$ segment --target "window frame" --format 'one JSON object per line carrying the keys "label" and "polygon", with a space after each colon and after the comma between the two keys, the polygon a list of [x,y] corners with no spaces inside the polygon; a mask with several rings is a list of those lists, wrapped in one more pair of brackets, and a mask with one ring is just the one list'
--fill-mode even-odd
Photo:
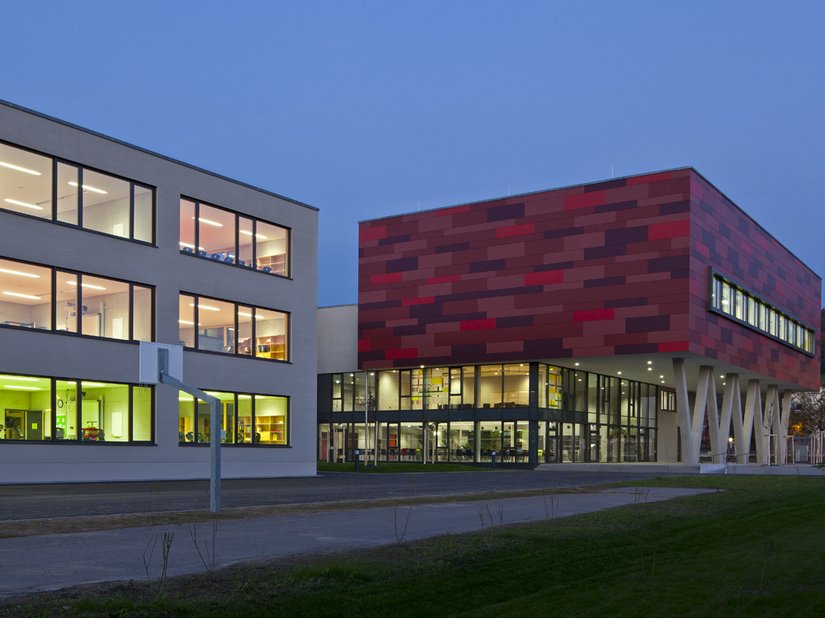
{"label": "window frame", "polygon": [[[288,280],[292,280],[292,228],[287,226],[217,205],[211,202],[181,194],[179,198],[179,205],[181,200],[190,201],[194,206],[194,237],[193,241],[194,249],[179,248],[179,253],[215,263],[219,263],[244,270],[273,276]],[[201,204],[234,215],[234,256],[231,261],[212,258],[208,252],[200,250],[200,210]],[[284,230],[286,237],[285,243],[286,247],[285,265],[286,275],[270,271],[266,271],[257,267],[257,257],[258,252],[257,233],[258,223],[263,223]],[[252,254],[250,266],[239,264],[240,256],[240,221],[242,217],[252,222]]]}
{"label": "window frame", "polygon": [[[177,293],[179,298],[183,296],[193,299],[194,305],[193,309],[194,321],[193,347],[183,344],[184,349],[200,353],[214,354],[226,357],[233,357],[291,364],[292,360],[291,312],[275,308],[261,307],[255,304],[218,298],[181,290]],[[251,355],[240,354],[237,337],[233,345],[233,352],[225,352],[199,349],[199,306],[201,300],[205,300],[230,304],[234,306],[234,332],[238,333],[238,313],[240,307],[249,308],[253,311],[251,322],[251,340],[257,348],[258,327],[255,318],[258,309],[274,312],[284,315],[286,323],[284,328],[285,334],[284,359],[262,357],[257,355],[257,349]]]}
{"label": "window frame", "polygon": [[[50,403],[52,412],[50,420],[50,438],[39,440],[8,440],[0,437],[0,444],[38,444],[70,445],[75,444],[109,446],[156,446],[157,411],[155,386],[134,383],[99,380],[92,378],[81,378],[41,375],[37,374],[9,372],[5,375],[11,375],[49,380],[50,384]],[[82,382],[101,382],[108,384],[128,387],[128,440],[124,441],[94,440],[82,440],[82,432],[78,431],[75,439],[56,439],[57,401],[57,390],[56,385],[57,381],[75,383],[76,393],[83,393]],[[134,406],[134,388],[150,388],[150,440],[133,440]],[[79,426],[82,418],[83,399],[82,394],[77,400],[75,424]]]}
{"label": "window frame", "polygon": [[[219,391],[212,389],[202,388],[205,393],[216,392],[221,392],[233,395],[234,413],[232,432],[236,439],[232,442],[220,442],[221,448],[227,447],[232,448],[292,448],[291,435],[291,396],[285,395],[225,390]],[[248,442],[238,442],[239,413],[238,409],[241,396],[249,396],[251,404],[250,411],[251,424],[255,428],[257,417],[257,397],[274,397],[286,399],[286,410],[285,419],[286,427],[284,444],[276,444],[260,443],[255,440],[255,432],[252,433],[252,439]],[[211,441],[199,441],[197,431],[194,431],[192,442],[178,440],[178,446],[186,448],[209,448]],[[193,416],[197,428],[198,404],[201,400],[196,397],[187,394],[194,408]],[[180,419],[180,405],[178,411],[178,419]]]}
{"label": "window frame", "polygon": [[[90,233],[157,248],[157,187],[145,182],[136,180],[88,165],[43,152],[5,140],[0,139],[1,144],[47,158],[51,160],[52,179],[51,198],[51,209],[48,217],[41,217],[0,207],[3,212],[21,216],[32,219],[81,230]],[[115,178],[129,183],[129,237],[124,237],[88,228],[83,226],[83,191],[79,189],[77,204],[78,208],[77,223],[62,221],[57,218],[57,195],[58,167],[60,163],[77,168],[78,172],[78,184],[81,188],[83,184],[83,171],[87,170]],[[135,238],[134,229],[134,193],[135,185],[151,190],[152,197],[152,219],[151,223],[152,237],[151,242]]]}
{"label": "window frame", "polygon": [[[154,342],[156,338],[156,290],[154,285],[98,274],[8,257],[0,254],[0,259],[36,267],[49,269],[51,279],[50,284],[51,288],[50,299],[51,327],[47,328],[18,326],[0,323],[0,328],[47,333],[123,343],[136,344],[143,340],[134,339],[134,294],[135,286],[150,290],[150,341]],[[128,334],[128,338],[124,339],[109,337],[83,334],[81,324],[77,324],[77,332],[56,329],[57,307],[57,279],[60,272],[78,277],[76,301],[78,307],[83,307],[82,278],[86,276],[110,280],[128,285]]]}
{"label": "window frame", "polygon": [[[711,267],[709,271],[710,281],[710,289],[708,299],[708,311],[737,323],[748,329],[812,358],[816,356],[815,330],[807,324],[762,298],[762,297]],[[730,311],[725,311],[717,291],[728,285],[731,299],[738,295],[742,295],[746,310],[742,319],[737,317],[735,307],[730,305]],[[797,329],[801,327],[806,336],[800,344],[798,335],[793,343],[788,333],[790,328]],[[751,298],[754,302],[759,317],[751,324],[747,310]],[[810,342],[811,350],[805,349]],[[761,327],[764,319],[764,328]]]}

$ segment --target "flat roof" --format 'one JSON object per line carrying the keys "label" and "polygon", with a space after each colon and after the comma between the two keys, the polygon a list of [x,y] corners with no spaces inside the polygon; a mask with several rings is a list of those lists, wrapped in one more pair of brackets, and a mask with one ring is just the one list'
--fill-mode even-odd
{"label": "flat roof", "polygon": [[317,207],[298,201],[251,184],[206,169],[159,153],[75,124],[2,99],[0,99],[0,104],[62,125],[126,147],[196,171],[238,185],[315,211],[320,211]]}
{"label": "flat roof", "polygon": [[594,185],[614,181],[679,171],[691,171],[701,178],[755,225],[776,242],[804,267],[820,280],[823,278],[819,275],[763,226],[695,168],[691,165],[622,176],[544,189],[506,196],[502,196],[468,202],[464,202],[422,210],[360,220],[359,224],[398,218],[404,216],[423,214],[444,210],[461,206],[473,206],[503,200],[516,199],[545,193]]}

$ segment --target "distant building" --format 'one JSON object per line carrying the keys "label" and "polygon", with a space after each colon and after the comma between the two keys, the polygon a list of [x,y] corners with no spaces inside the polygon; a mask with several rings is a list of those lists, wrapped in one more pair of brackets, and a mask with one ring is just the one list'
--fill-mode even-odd
{"label": "distant building", "polygon": [[[820,278],[695,170],[685,168],[371,220],[360,223],[358,307],[320,309],[319,457],[348,460],[357,446],[381,461],[491,461],[494,451],[499,461],[534,465],[546,462],[700,461],[784,460],[791,393],[819,387]],[[370,434],[365,436],[365,407],[369,407]],[[333,347],[324,343],[331,335],[340,339]],[[357,327],[358,339],[345,340]]]}

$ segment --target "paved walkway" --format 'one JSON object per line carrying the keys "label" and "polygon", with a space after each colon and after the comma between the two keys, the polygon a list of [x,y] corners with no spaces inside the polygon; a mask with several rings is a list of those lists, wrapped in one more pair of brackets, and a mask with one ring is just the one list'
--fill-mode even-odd
{"label": "paved walkway", "polygon": [[[387,498],[405,498],[582,486],[629,480],[639,480],[662,476],[661,472],[642,469],[627,471],[604,469],[598,471],[560,470],[539,473],[529,470],[510,470],[439,473],[392,474],[338,473],[323,474],[315,477],[235,480],[222,482],[222,507],[231,507],[330,502]],[[135,513],[145,513],[205,509],[209,508],[209,486],[207,481],[166,481],[158,482],[86,483],[45,485],[0,485],[0,521],[39,518]]]}
{"label": "paved walkway", "polygon": [[[602,491],[480,501],[426,504],[404,507],[363,508],[356,511],[327,511],[308,514],[286,514],[257,519],[219,521],[215,546],[216,566],[221,567],[237,562],[387,545],[440,535],[477,531],[482,527],[479,512],[485,517],[485,526],[507,524],[550,519],[642,502],[650,502],[703,493],[709,490],[653,488],[621,488]],[[205,570],[191,538],[191,526],[176,525],[124,529],[108,531],[0,539],[0,564],[4,565],[0,586],[0,597],[6,598],[33,592],[104,581],[145,579],[144,557],[148,546],[164,532],[174,532],[168,565],[169,576],[200,572]],[[159,541],[149,566],[150,575],[156,579],[161,569]],[[212,541],[211,524],[200,524],[196,532],[202,543]],[[479,472],[459,476],[462,481],[472,485]],[[403,482],[407,475],[389,475],[394,484]],[[418,488],[422,494],[427,486],[423,483]],[[498,473],[505,479],[512,473]],[[527,472],[537,477],[551,476]]]}

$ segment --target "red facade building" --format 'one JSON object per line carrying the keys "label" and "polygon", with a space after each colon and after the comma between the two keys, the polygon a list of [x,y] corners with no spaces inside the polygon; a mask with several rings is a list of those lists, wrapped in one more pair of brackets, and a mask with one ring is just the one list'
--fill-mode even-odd
{"label": "red facade building", "polygon": [[[361,369],[374,372],[410,369],[422,372],[419,401],[409,400],[410,414],[420,409],[427,417],[476,417],[519,408],[531,430],[530,461],[620,461],[630,459],[697,459],[701,449],[717,460],[732,426],[751,423],[751,434],[738,429],[736,454],[744,461],[742,449],[764,459],[763,447],[781,457],[780,435],[789,392],[818,389],[820,372],[818,354],[821,279],[750,217],[691,167],[373,220],[360,224],[359,258],[358,361]],[[504,375],[513,364],[529,366],[527,391],[513,407],[506,394],[487,408],[479,404],[477,384],[470,407],[457,407],[449,400],[429,407],[426,370],[439,367],[446,377],[434,383],[442,388],[455,379],[449,368],[471,367],[476,384],[482,367],[494,363]],[[700,446],[695,417],[704,414],[717,431]],[[616,436],[636,446],[602,452]],[[545,382],[559,381],[559,391],[545,392]],[[649,417],[655,407],[655,423],[639,421],[642,410]],[[381,387],[377,386],[377,418],[382,412]],[[613,400],[603,400],[602,391],[615,389]],[[588,386],[584,396],[576,390],[583,381]],[[567,441],[563,424],[572,425]],[[543,378],[557,372],[562,378]]]}

